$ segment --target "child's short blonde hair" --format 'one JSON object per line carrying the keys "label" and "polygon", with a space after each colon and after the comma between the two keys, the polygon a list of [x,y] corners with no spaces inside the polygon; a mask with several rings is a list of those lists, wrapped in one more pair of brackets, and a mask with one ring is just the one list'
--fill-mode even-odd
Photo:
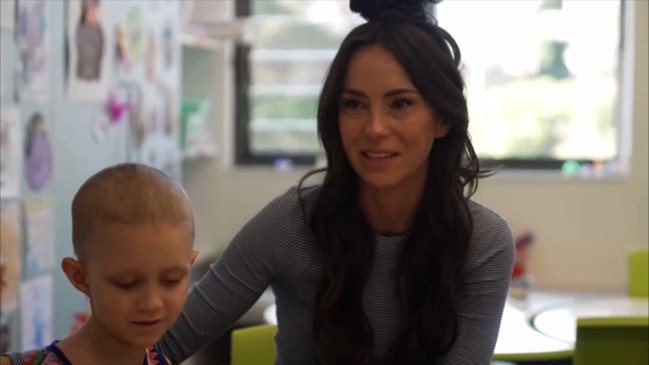
{"label": "child's short blonde hair", "polygon": [[193,239],[194,235],[194,219],[190,201],[184,189],[159,170],[144,165],[133,163],[123,163],[103,169],[85,181],[73,198],[71,210],[72,218],[72,239],[75,253],[78,257],[82,257],[90,237],[97,226],[115,223],[131,225],[169,223],[186,223]]}

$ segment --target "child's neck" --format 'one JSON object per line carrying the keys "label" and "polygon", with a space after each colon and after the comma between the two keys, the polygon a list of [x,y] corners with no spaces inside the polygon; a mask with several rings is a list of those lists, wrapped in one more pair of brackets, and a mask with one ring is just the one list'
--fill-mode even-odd
{"label": "child's neck", "polygon": [[145,357],[145,348],[130,345],[117,339],[107,332],[103,326],[91,316],[85,325],[76,332],[67,338],[59,342],[57,345],[68,358],[72,364],[80,364],[109,365],[119,364],[130,365],[142,365]]}

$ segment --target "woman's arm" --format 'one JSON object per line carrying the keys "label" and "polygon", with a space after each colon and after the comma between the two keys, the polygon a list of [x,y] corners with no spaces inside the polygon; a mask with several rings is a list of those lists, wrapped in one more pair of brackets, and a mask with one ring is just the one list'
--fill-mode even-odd
{"label": "woman's arm", "polygon": [[13,353],[9,353],[3,354],[0,360],[0,365],[20,365],[28,358],[38,350],[30,350],[18,353],[19,352]]}
{"label": "woman's arm", "polygon": [[459,325],[457,341],[440,364],[447,365],[487,365],[491,363],[509,287],[512,269],[515,257],[515,248],[513,235],[506,221],[500,219],[475,249],[479,258],[477,266],[472,268],[468,273],[465,289],[459,299]]}
{"label": "woman's arm", "polygon": [[257,300],[270,284],[275,270],[280,266],[288,245],[291,217],[297,200],[296,189],[292,190],[274,200],[245,225],[236,235],[223,254],[191,291],[186,305],[177,321],[167,332],[158,344],[163,353],[170,358],[172,362],[178,364],[185,360],[219,336],[244,314]]}

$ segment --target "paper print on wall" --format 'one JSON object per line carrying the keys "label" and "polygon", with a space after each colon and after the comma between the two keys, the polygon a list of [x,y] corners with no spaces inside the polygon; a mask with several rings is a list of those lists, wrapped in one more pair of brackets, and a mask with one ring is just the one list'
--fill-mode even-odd
{"label": "paper print on wall", "polygon": [[17,107],[7,107],[3,106],[0,110],[0,199],[18,198],[21,194],[21,189],[23,161],[23,146],[22,129],[19,112]]}
{"label": "paper print on wall", "polygon": [[111,78],[110,62],[112,34],[106,30],[110,29],[111,1],[101,0],[69,0],[68,5],[68,48],[69,52],[68,79],[68,96],[70,100],[85,101],[103,101],[107,96]]}
{"label": "paper print on wall", "polygon": [[26,236],[24,248],[25,256],[25,270],[27,275],[31,276],[36,273],[53,268],[54,264],[54,238],[53,215],[52,200],[48,197],[39,197],[25,200],[24,211],[25,230]]}
{"label": "paper print on wall", "polygon": [[52,148],[48,133],[46,122],[43,115],[39,112],[34,112],[29,117],[25,133],[25,159],[24,166],[26,181],[28,186],[31,190],[36,192],[40,191],[48,184],[51,179],[53,166],[52,155]]}
{"label": "paper print on wall", "polygon": [[180,79],[179,59],[180,46],[178,41],[179,27],[179,4],[175,2],[168,2],[160,1],[155,12],[147,13],[146,21],[144,25],[145,36],[143,67],[144,81],[141,85],[142,98],[132,105],[131,135],[132,147],[129,151],[129,159],[155,167],[162,170],[176,180],[180,179],[179,167],[180,161],[179,141],[177,134],[179,115],[179,101],[176,89]]}
{"label": "paper print on wall", "polygon": [[47,275],[40,277],[31,279],[23,283],[20,290],[21,316],[21,350],[27,350],[41,348],[50,344],[53,340],[53,333],[52,324],[53,310],[52,306],[53,298],[53,292],[52,287],[53,281],[51,275]]}
{"label": "paper print on wall", "polygon": [[91,308],[89,303],[87,303],[85,309],[82,311],[78,311],[73,313],[73,322],[70,328],[70,334],[74,334],[76,332],[86,323],[90,316],[91,312]]}
{"label": "paper print on wall", "polygon": [[18,309],[19,290],[21,278],[22,246],[22,227],[21,214],[19,202],[14,201],[10,202],[4,202],[0,203],[0,310],[3,316],[8,313]]}
{"label": "paper print on wall", "polygon": [[51,1],[45,0],[18,0],[17,5],[17,26],[15,32],[18,59],[16,63],[16,96],[21,101],[43,103],[47,102],[49,98],[50,82],[50,48],[51,36],[50,21]]}
{"label": "paper print on wall", "polygon": [[133,66],[137,66],[141,63],[143,54],[144,32],[141,8],[134,6],[129,10],[126,25],[126,36],[129,47],[131,60]]}
{"label": "paper print on wall", "polygon": [[0,27],[7,29],[13,29],[15,25],[15,0],[0,0]]}

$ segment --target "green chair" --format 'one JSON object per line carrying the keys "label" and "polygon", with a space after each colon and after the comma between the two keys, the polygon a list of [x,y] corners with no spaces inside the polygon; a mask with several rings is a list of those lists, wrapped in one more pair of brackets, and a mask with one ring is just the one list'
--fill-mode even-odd
{"label": "green chair", "polygon": [[577,320],[577,334],[573,365],[649,365],[649,320],[645,317],[634,318],[582,318]]}
{"label": "green chair", "polygon": [[645,298],[649,297],[649,250],[645,247],[632,250],[629,254],[628,291],[628,296],[636,298]]}
{"label": "green chair", "polygon": [[232,332],[231,355],[231,365],[274,365],[276,360],[276,347],[274,338],[277,332],[277,325],[259,325],[245,328],[237,329]]}

